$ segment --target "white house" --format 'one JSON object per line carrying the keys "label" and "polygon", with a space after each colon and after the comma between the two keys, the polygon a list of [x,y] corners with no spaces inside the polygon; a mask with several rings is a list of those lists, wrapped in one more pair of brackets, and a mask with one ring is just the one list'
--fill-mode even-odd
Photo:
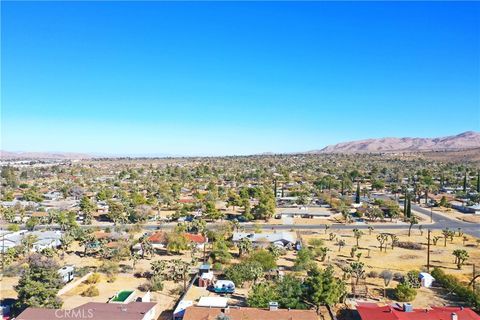
{"label": "white house", "polygon": [[255,245],[259,246],[272,244],[284,247],[295,244],[297,240],[295,233],[289,232],[267,233],[256,233],[234,232],[232,240],[235,244],[239,242],[244,238],[248,238]]}

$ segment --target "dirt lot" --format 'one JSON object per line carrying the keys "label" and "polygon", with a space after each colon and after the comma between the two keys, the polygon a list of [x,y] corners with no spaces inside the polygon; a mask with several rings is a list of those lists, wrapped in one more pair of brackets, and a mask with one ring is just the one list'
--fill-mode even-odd
{"label": "dirt lot", "polygon": [[[359,250],[362,254],[360,261],[364,263],[367,273],[374,271],[379,273],[386,268],[394,273],[405,273],[411,270],[424,270],[426,266],[427,243],[426,236],[426,231],[421,235],[418,229],[412,230],[412,234],[409,238],[406,231],[394,232],[400,241],[408,241],[420,243],[424,246],[420,251],[395,247],[393,251],[389,245],[387,252],[380,252],[378,242],[376,238],[379,233],[384,231],[375,229],[370,236],[365,229],[363,236],[359,239]],[[469,281],[472,270],[472,264],[480,264],[480,251],[474,238],[470,236],[464,247],[462,237],[456,236],[452,244],[449,239],[445,248],[443,238],[439,240],[436,246],[431,245],[431,267],[440,266],[448,273],[453,274],[465,281]],[[329,263],[338,264],[344,261],[350,262],[358,259],[350,257],[350,249],[356,245],[356,240],[353,236],[353,232],[349,230],[328,230],[338,235],[336,239],[343,239],[347,244],[339,251],[337,240],[329,241],[328,236],[321,232],[316,234],[303,236],[303,240],[307,243],[311,238],[319,238],[324,240],[324,244],[329,248],[327,259],[323,262],[318,262],[319,265],[325,265]],[[447,301],[443,298],[444,294],[438,290],[422,288],[413,303],[417,307],[425,307],[433,305],[442,305]],[[367,277],[366,284],[372,297],[380,300],[383,299],[383,280],[379,278],[373,278]],[[456,249],[466,249],[470,257],[464,267],[459,271],[456,265],[452,253]],[[293,264],[295,253],[291,252],[280,261],[288,268]],[[433,231],[430,237],[441,236],[440,231]],[[336,270],[340,276],[344,272],[337,266]],[[389,287],[393,288],[398,284],[393,280]]]}

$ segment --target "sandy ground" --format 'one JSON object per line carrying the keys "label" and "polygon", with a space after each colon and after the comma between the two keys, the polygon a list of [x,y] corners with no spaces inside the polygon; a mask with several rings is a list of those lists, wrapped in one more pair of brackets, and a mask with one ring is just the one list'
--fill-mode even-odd
{"label": "sandy ground", "polygon": [[[382,231],[377,228],[370,236],[367,230],[359,241],[360,250],[356,252],[362,252],[361,260],[365,265],[366,272],[375,271],[379,273],[386,268],[393,272],[405,273],[411,270],[422,270],[426,268],[427,243],[426,236],[426,231],[421,235],[418,229],[412,230],[412,234],[409,238],[406,231],[393,232],[398,236],[399,241],[410,241],[423,244],[423,250],[412,250],[395,247],[392,251],[390,246],[386,252],[379,252],[379,244],[375,237]],[[445,248],[443,238],[439,240],[436,246],[431,245],[431,267],[440,266],[448,273],[453,274],[464,281],[469,281],[472,270],[472,264],[480,265],[480,251],[476,244],[476,239],[469,237],[468,241],[463,245],[462,237],[455,237],[452,244],[449,239]],[[325,244],[330,250],[325,262],[318,262],[322,267],[330,263],[338,263],[342,261],[355,261],[350,256],[351,247],[356,246],[356,241],[351,230],[336,230],[337,238],[345,240],[346,246],[339,251],[336,240],[329,241],[328,236],[321,232],[315,235],[309,235],[301,236],[307,244],[310,239],[315,238],[323,239]],[[425,307],[435,305],[443,305],[445,301],[437,290],[422,288],[413,304],[417,307]],[[367,278],[366,283],[371,294],[378,299],[383,299],[383,280],[379,278]],[[470,258],[460,271],[454,263],[454,257],[451,252],[456,249],[466,249]],[[288,260],[281,263],[288,267],[292,265],[295,253],[290,253],[281,260]],[[440,231],[434,231],[430,236],[441,236]],[[389,288],[394,288],[397,283],[393,280]],[[339,275],[343,273],[337,266],[336,268]]]}

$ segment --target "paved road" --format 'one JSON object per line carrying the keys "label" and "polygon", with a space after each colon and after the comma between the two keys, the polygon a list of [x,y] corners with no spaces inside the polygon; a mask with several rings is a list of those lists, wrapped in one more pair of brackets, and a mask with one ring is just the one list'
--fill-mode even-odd
{"label": "paved road", "polygon": [[[464,222],[454,218],[449,218],[414,204],[412,204],[412,210],[419,212],[427,216],[432,216],[434,222],[430,223],[414,225],[413,230],[417,229],[421,225],[423,229],[440,230],[447,228],[454,230],[461,228],[464,233],[480,238],[480,224]],[[289,230],[293,229],[302,230],[310,230],[323,231],[325,224],[319,223],[320,224],[298,225],[291,224],[285,225],[273,225],[246,223],[241,226],[247,230],[252,230],[255,228],[259,227],[265,230]],[[405,224],[390,224],[385,224],[332,224],[331,229],[351,230],[355,228],[362,229],[367,229],[370,225],[375,227],[376,229],[397,230],[407,230],[409,226]],[[166,230],[173,229],[177,223],[163,223],[159,225],[144,225],[143,228],[147,230]],[[54,228],[59,226],[47,225],[36,226],[36,229]],[[100,228],[112,228],[113,224],[100,225]],[[208,225],[214,228],[219,226],[219,223],[213,223]],[[5,229],[7,226],[0,226],[0,229]],[[125,225],[129,227],[134,225]]]}

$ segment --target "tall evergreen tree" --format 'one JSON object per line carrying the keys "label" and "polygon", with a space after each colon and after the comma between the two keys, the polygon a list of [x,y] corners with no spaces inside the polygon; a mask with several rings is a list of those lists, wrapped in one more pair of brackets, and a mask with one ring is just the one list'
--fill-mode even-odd
{"label": "tall evergreen tree", "polygon": [[465,171],[465,173],[463,181],[463,192],[466,192],[467,186],[467,171]]}
{"label": "tall evergreen tree", "polygon": [[480,194],[480,171],[478,171],[477,174],[477,192],[479,192]]}
{"label": "tall evergreen tree", "polygon": [[410,197],[408,197],[407,208],[407,217],[410,218],[411,216],[411,201]]}
{"label": "tall evergreen tree", "polygon": [[17,304],[15,305],[18,310],[22,310],[28,307],[60,308],[62,305],[62,301],[56,296],[61,286],[61,280],[58,271],[59,267],[55,261],[38,254],[33,254],[28,259],[28,265],[24,270],[15,289],[18,294]]}
{"label": "tall evergreen tree", "polygon": [[357,184],[356,195],[355,202],[358,204],[360,204],[360,186],[358,181]]}

